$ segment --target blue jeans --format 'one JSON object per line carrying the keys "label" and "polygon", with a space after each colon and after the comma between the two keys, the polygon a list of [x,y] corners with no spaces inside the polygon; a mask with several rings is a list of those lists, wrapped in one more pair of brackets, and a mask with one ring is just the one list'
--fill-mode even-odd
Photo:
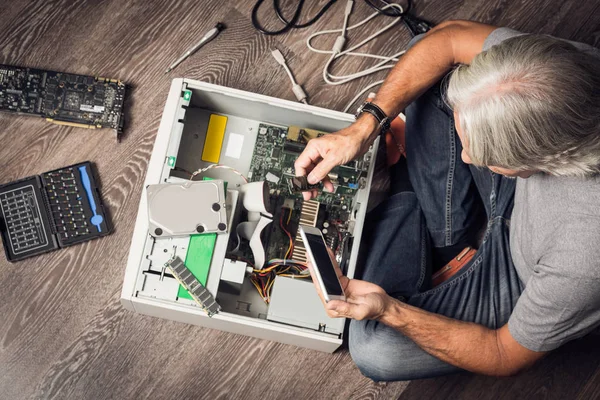
{"label": "blue jeans", "polygon": [[[365,227],[365,247],[368,252],[363,272],[358,277],[381,286],[390,295],[422,309],[456,319],[480,324],[495,329],[506,324],[523,288],[512,262],[509,244],[509,227],[516,181],[493,173],[488,169],[477,168],[463,163],[461,159],[462,146],[455,131],[453,115],[442,99],[437,84],[406,109],[406,138],[407,162],[401,168],[407,168],[410,189],[394,193],[368,216],[372,224]],[[461,370],[430,355],[401,333],[377,321],[352,321],[349,330],[349,347],[352,358],[364,375],[376,381],[408,380],[433,377]],[[477,241],[477,234],[485,229],[484,239],[471,261],[449,280],[430,290],[433,251],[453,246],[457,249]]]}

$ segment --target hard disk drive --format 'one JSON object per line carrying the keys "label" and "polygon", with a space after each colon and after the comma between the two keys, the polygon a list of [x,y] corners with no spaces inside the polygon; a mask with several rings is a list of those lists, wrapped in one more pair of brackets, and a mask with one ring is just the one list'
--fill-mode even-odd
{"label": "hard disk drive", "polygon": [[224,184],[222,180],[211,180],[209,181],[190,181],[183,183],[171,183],[152,185],[147,186],[147,195],[149,215],[149,233],[155,237],[182,236],[201,233],[226,233],[228,229],[227,221]]}

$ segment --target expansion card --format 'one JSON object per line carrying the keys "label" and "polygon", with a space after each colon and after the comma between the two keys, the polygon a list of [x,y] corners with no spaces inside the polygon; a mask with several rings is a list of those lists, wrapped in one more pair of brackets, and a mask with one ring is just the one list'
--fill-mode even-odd
{"label": "expansion card", "polygon": [[50,122],[57,124],[93,129],[98,128],[110,128],[116,130],[117,140],[121,139],[124,123],[123,109],[126,87],[120,80],[64,73],[54,71],[19,67],[4,65],[0,65],[0,111],[10,112],[44,117]]}

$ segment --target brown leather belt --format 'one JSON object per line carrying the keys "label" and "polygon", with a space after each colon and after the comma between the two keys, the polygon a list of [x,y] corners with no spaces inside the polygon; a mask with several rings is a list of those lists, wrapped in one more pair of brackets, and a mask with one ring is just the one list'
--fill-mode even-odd
{"label": "brown leather belt", "polygon": [[447,264],[438,271],[432,276],[432,287],[435,287],[448,280],[462,269],[462,267],[468,263],[472,259],[475,254],[477,250],[469,246],[464,249],[459,255],[454,258]]}

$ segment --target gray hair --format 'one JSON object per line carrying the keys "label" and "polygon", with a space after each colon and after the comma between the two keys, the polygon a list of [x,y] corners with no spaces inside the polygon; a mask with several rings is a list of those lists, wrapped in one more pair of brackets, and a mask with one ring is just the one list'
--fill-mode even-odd
{"label": "gray hair", "polygon": [[476,56],[470,65],[461,65],[451,73],[446,94],[449,105],[456,111],[462,131],[468,143],[468,153],[474,165],[495,166],[518,170],[537,170],[554,175],[575,176],[593,175],[600,172],[600,60],[588,52],[580,50],[568,42],[542,35],[524,35],[508,39]]}

